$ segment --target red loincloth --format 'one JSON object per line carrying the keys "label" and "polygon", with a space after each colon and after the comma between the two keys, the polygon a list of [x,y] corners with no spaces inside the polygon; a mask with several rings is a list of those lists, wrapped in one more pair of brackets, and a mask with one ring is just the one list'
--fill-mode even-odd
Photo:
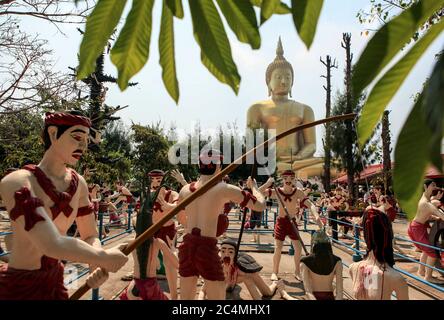
{"label": "red loincloth", "polygon": [[333,292],[329,291],[321,291],[317,292],[313,292],[314,297],[315,295],[316,300],[335,300],[335,296],[334,296]]}
{"label": "red loincloth", "polygon": [[224,214],[228,214],[231,210],[232,206],[232,204],[233,203],[229,202],[224,204],[224,208],[223,212]]}
{"label": "red loincloth", "polygon": [[390,207],[391,208],[387,209],[387,212],[386,213],[391,222],[395,222],[394,221],[397,215],[397,211],[394,207]]}
{"label": "red loincloth", "polygon": [[205,237],[200,235],[201,230],[198,228],[193,228],[191,234],[189,233],[184,236],[182,245],[178,248],[179,252],[179,273],[181,277],[202,276],[205,280],[216,281],[225,281],[221,260],[219,256],[219,250],[217,246],[217,238],[209,237]]}
{"label": "red loincloth", "polygon": [[[135,287],[137,288],[139,292],[138,296],[143,300],[169,300],[167,296],[164,294],[157,281],[157,278],[153,277],[152,278],[140,279],[134,279],[135,283]],[[127,292],[128,290],[128,286],[120,296],[120,300],[129,300]]]}
{"label": "red loincloth", "polygon": [[275,239],[282,241],[284,241],[286,236],[288,236],[293,240],[299,240],[298,236],[294,229],[293,230],[292,222],[286,217],[281,217],[279,216],[276,221],[276,223],[274,229],[274,235]]}
{"label": "red loincloth", "polygon": [[175,224],[172,224],[168,226],[162,226],[154,235],[155,238],[162,239],[168,246],[169,242],[167,240],[166,236],[168,236],[171,241],[175,236],[177,232],[175,226]]}
{"label": "red loincloth", "polygon": [[41,268],[37,270],[25,270],[10,268],[6,265],[0,267],[0,300],[68,300],[68,292],[64,285],[64,266],[57,260],[43,256],[41,260]]}
{"label": "red loincloth", "polygon": [[[408,234],[410,238],[414,241],[422,243],[430,246],[431,244],[429,241],[429,235],[427,231],[427,224],[422,224],[414,220],[409,224],[408,230]],[[414,243],[415,246],[419,249],[424,252],[429,256],[433,258],[437,258],[438,257],[436,253],[435,249],[417,244],[418,243]]]}
{"label": "red loincloth", "polygon": [[255,211],[251,210],[250,219],[245,223],[244,228],[248,229],[252,229],[252,230],[256,227],[258,227],[258,229],[261,225],[262,216],[262,212],[258,211]]}
{"label": "red loincloth", "polygon": [[219,214],[218,219],[217,228],[216,237],[218,237],[224,234],[228,228],[229,224],[229,220],[227,215],[223,214]]}

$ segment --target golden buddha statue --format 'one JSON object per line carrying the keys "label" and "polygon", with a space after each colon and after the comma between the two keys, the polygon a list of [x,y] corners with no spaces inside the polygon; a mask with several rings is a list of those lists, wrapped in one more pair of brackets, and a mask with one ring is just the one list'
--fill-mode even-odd
{"label": "golden buddha statue", "polygon": [[[294,78],[294,72],[292,66],[284,57],[284,52],[281,40],[279,37],[276,53],[276,57],[266,70],[266,83],[268,87],[268,95],[271,96],[271,100],[259,101],[249,107],[247,114],[247,127],[251,129],[263,128],[266,129],[275,129],[277,135],[295,126],[314,121],[314,115],[313,111],[309,106],[293,100],[289,99]],[[278,172],[290,169],[297,170],[321,163],[323,158],[313,158],[316,148],[316,132],[314,127],[312,127],[288,136],[277,142],[276,147],[277,166]],[[317,170],[316,174],[321,175],[322,170]]]}

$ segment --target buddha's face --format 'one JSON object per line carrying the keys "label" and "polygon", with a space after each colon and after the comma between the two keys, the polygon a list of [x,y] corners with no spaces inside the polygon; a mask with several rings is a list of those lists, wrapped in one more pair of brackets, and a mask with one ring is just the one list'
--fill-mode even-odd
{"label": "buddha's face", "polygon": [[54,126],[48,127],[48,131],[51,141],[51,148],[56,155],[66,164],[71,165],[76,165],[78,161],[82,156],[87,149],[89,136],[89,128],[81,125],[77,125],[69,128],[58,138],[56,138],[57,131],[58,129]]}
{"label": "buddha's face", "polygon": [[287,95],[290,91],[292,84],[293,80],[291,70],[287,68],[277,68],[272,72],[271,77],[269,84],[269,87],[274,95]]}

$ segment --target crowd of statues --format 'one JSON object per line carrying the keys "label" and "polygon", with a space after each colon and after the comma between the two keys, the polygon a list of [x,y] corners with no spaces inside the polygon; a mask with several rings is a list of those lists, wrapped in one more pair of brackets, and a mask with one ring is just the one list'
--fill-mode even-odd
{"label": "crowd of statues", "polygon": [[[279,294],[281,298],[291,300],[296,299],[288,294],[279,273],[283,245],[288,236],[294,249],[294,280],[302,283],[308,299],[325,300],[343,300],[343,265],[340,257],[335,255],[325,227],[326,221],[320,209],[348,211],[350,205],[347,193],[340,186],[330,194],[323,192],[318,200],[311,201],[309,187],[304,188],[296,178],[294,170],[315,164],[316,138],[314,128],[310,128],[277,142],[277,165],[279,184],[272,177],[259,187],[252,177],[246,177],[244,186],[235,185],[226,177],[189,204],[173,218],[164,223],[154,236],[144,242],[132,252],[133,270],[124,277],[130,283],[120,296],[121,300],[206,299],[226,299],[226,293],[242,282],[254,300]],[[136,237],[158,222],[186,198],[201,188],[222,170],[223,154],[216,150],[207,150],[200,155],[198,164],[199,176],[196,181],[187,181],[179,171],[171,173],[181,187],[177,190],[168,189],[162,182],[166,173],[159,168],[146,173],[150,184],[141,190],[138,198],[133,195],[130,187],[119,181],[113,186],[88,185],[86,180],[73,169],[87,150],[91,124],[90,119],[76,112],[55,112],[46,114],[43,133],[45,152],[41,161],[36,165],[29,165],[6,174],[0,182],[0,193],[10,220],[13,236],[8,240],[12,249],[6,263],[0,267],[0,300],[13,299],[68,299],[68,292],[63,282],[64,261],[89,264],[90,272],[85,281],[90,288],[98,288],[109,279],[109,273],[117,272],[130,260],[122,251],[126,244],[106,249],[102,247],[97,228],[98,212],[109,212],[110,223],[134,225]],[[348,233],[348,223],[362,225],[366,252],[364,260],[350,265],[349,273],[353,283],[353,296],[358,299],[390,299],[393,291],[398,299],[408,299],[407,281],[394,269],[392,224],[397,209],[394,200],[376,188],[362,202],[364,214],[356,220],[343,218],[343,235]],[[295,70],[284,57],[282,45],[279,39],[276,59],[266,69],[266,82],[271,99],[256,103],[248,109],[247,124],[249,128],[276,129],[277,134],[298,125],[314,121],[313,110],[308,106],[290,99]],[[264,211],[268,200],[278,201],[278,214],[274,228],[274,252],[270,262],[272,272],[269,280],[261,272],[263,268],[253,257],[239,250],[238,240],[226,237],[229,220],[227,216],[233,205],[250,210],[249,228],[254,229],[255,213]],[[418,242],[427,244],[428,231],[424,226],[431,216],[444,217],[431,196],[437,185],[427,180],[416,216],[408,230],[410,237]],[[302,254],[306,249],[299,234],[298,223],[302,209],[316,226],[311,238],[311,252]],[[160,287],[156,274],[159,263],[159,252],[162,256],[169,290],[168,296]],[[437,258],[436,253],[428,248],[418,245],[422,252],[421,261],[433,265]],[[433,281],[432,269],[421,266],[418,273],[427,280]],[[130,205],[134,205],[136,213],[131,222],[125,213]],[[199,277],[205,282],[198,293]],[[179,235],[182,243],[176,248]]]}

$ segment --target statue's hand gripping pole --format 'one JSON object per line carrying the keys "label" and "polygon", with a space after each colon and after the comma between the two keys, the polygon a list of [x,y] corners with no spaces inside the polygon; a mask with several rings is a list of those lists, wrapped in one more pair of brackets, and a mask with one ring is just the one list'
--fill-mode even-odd
{"label": "statue's hand gripping pole", "polygon": [[[224,176],[229,174],[245,161],[250,154],[255,152],[258,149],[267,147],[269,143],[277,141],[293,133],[315,126],[331,122],[352,119],[357,115],[352,113],[350,114],[341,115],[323,119],[297,126],[279,134],[275,137],[269,139],[258,146],[250,150],[230,164],[224,169],[214,176],[201,187],[184,199],[172,210],[149,228],[142,234],[131,242],[127,247],[121,251],[126,255],[128,255],[142,243],[152,236],[168,221],[181,211],[188,205],[206,192],[222,180]],[[69,299],[74,300],[81,298],[90,288],[85,282]]]}

